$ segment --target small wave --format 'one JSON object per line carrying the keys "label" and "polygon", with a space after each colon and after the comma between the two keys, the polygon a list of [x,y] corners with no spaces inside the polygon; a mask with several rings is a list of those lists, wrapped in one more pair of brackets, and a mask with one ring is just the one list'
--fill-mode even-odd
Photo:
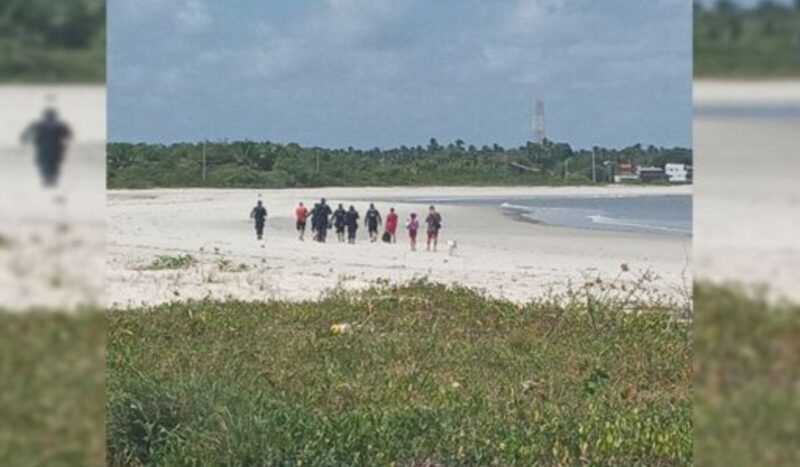
{"label": "small wave", "polygon": [[532,212],[535,210],[534,209],[528,206],[519,205],[513,204],[506,202],[505,202],[501,204],[501,208],[505,209],[521,211],[528,212]]}
{"label": "small wave", "polygon": [[650,230],[658,230],[679,233],[689,234],[692,231],[685,229],[662,226],[646,223],[636,222],[609,217],[602,215],[591,215],[587,216],[593,223],[607,225],[612,225],[622,227],[629,227]]}

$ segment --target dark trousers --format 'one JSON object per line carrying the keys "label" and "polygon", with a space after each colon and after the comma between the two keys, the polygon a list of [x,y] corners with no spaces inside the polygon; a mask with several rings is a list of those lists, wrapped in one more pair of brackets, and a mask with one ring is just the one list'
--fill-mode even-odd
{"label": "dark trousers", "polygon": [[63,153],[50,151],[40,151],[37,155],[36,161],[43,183],[47,186],[53,186],[57,184],[60,174],[61,165],[63,158]]}
{"label": "dark trousers", "polygon": [[256,222],[255,226],[257,237],[258,240],[262,239],[265,225],[264,222]]}

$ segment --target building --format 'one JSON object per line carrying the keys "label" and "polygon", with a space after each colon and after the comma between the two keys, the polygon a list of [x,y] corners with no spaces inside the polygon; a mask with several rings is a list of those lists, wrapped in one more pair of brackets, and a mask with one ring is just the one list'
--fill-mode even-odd
{"label": "building", "polygon": [[687,183],[692,181],[693,174],[693,170],[692,166],[686,164],[672,163],[667,163],[665,166],[665,172],[670,183]]}
{"label": "building", "polygon": [[619,163],[616,168],[614,172],[614,183],[635,182],[639,182],[639,177],[635,170],[635,166],[629,162],[627,163]]}
{"label": "building", "polygon": [[654,182],[667,181],[667,175],[665,172],[665,170],[659,167],[637,167],[636,171],[639,179],[642,183]]}

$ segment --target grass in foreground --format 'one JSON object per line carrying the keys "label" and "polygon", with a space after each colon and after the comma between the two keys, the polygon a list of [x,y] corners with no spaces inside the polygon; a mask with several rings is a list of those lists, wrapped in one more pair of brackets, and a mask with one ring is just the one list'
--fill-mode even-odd
{"label": "grass in foreground", "polygon": [[183,255],[160,255],[155,258],[148,264],[140,268],[143,270],[161,270],[182,269],[186,269],[196,264],[197,263],[197,259],[191,255],[187,254]]}
{"label": "grass in foreground", "polygon": [[800,305],[775,305],[735,289],[704,284],[695,287],[695,375],[694,380],[695,402],[695,461],[700,465],[751,466],[755,465],[794,466],[800,465],[800,385]]}
{"label": "grass in foreground", "polygon": [[0,312],[0,466],[15,466],[53,465],[62,466],[102,466],[105,459],[105,430],[103,404],[105,394],[104,373],[105,335],[104,316],[98,312],[85,312],[74,315],[51,313],[8,314]]}
{"label": "grass in foreground", "polygon": [[[317,302],[259,304],[205,301],[108,314],[107,461],[109,465],[570,465],[689,465],[692,453],[690,325],[673,319],[672,310],[639,308],[635,312],[575,299],[559,304],[553,301],[520,306],[484,297],[474,291],[419,282],[399,287],[377,288],[358,295],[339,293]],[[332,333],[332,325],[346,322],[345,332]]]}

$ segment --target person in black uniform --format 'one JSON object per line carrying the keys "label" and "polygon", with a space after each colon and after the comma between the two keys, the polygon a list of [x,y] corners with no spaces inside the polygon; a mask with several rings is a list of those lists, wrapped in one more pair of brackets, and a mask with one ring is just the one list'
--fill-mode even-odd
{"label": "person in black uniform", "polygon": [[347,231],[348,243],[352,244],[356,244],[356,234],[358,227],[359,214],[355,209],[353,205],[351,205],[346,213],[345,218],[345,224]]}
{"label": "person in black uniform", "polygon": [[330,206],[326,203],[326,199],[322,198],[316,209],[318,218],[317,233],[317,240],[324,243],[326,240],[327,231],[330,226],[330,217],[332,213]]}
{"label": "person in black uniform", "polygon": [[378,237],[378,228],[382,223],[382,219],[380,214],[372,202],[370,206],[365,215],[365,223],[368,229],[370,240],[370,242],[375,242]]}
{"label": "person in black uniform", "polygon": [[267,210],[263,205],[261,200],[257,200],[257,205],[251,210],[250,218],[255,220],[255,228],[258,240],[262,240],[265,223],[267,216]]}
{"label": "person in black uniform", "polygon": [[339,242],[345,242],[345,234],[346,212],[342,204],[340,203],[337,208],[334,212],[332,216],[332,223],[335,229]]}
{"label": "person in black uniform", "polygon": [[34,142],[36,157],[36,162],[43,184],[47,187],[52,187],[58,184],[62,165],[66,150],[66,142],[72,138],[72,132],[68,125],[60,120],[55,109],[47,108],[44,112],[42,119],[31,124],[22,135],[23,142]]}
{"label": "person in black uniform", "polygon": [[311,221],[312,239],[315,241],[319,241],[319,223],[320,215],[319,217],[320,208],[320,204],[316,202],[310,212]]}

